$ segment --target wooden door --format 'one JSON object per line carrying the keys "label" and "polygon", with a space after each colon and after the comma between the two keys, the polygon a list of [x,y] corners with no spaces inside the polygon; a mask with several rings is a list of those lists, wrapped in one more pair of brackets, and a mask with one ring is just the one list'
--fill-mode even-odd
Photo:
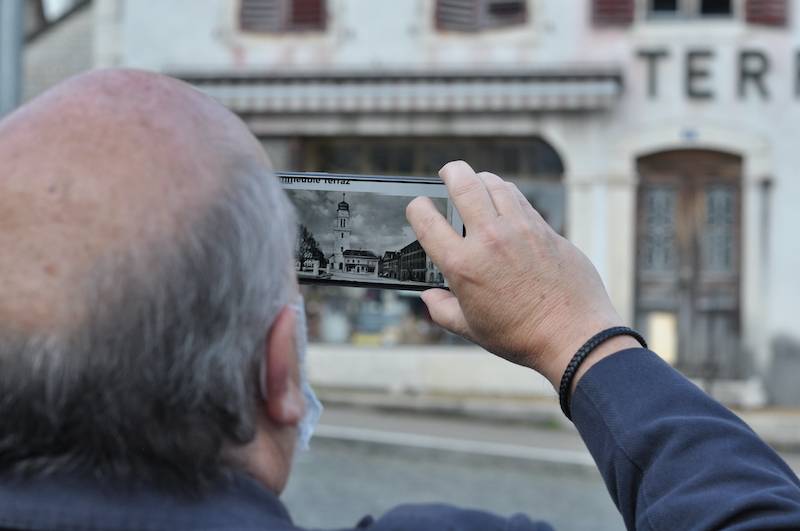
{"label": "wooden door", "polygon": [[637,162],[640,181],[637,209],[636,321],[639,327],[656,339],[667,358],[686,374],[707,379],[740,377],[747,369],[740,346],[741,159],[731,154],[694,150],[664,152],[642,158]]}

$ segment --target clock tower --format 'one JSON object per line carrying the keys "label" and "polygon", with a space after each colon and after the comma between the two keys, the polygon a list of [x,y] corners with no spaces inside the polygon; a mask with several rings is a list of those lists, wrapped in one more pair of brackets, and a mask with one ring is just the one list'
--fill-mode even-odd
{"label": "clock tower", "polygon": [[350,249],[350,239],[351,231],[349,223],[350,221],[350,209],[349,205],[346,201],[345,193],[342,193],[342,202],[339,202],[334,223],[334,234],[335,238],[333,251],[334,259],[334,269],[341,271],[345,270],[343,251]]}

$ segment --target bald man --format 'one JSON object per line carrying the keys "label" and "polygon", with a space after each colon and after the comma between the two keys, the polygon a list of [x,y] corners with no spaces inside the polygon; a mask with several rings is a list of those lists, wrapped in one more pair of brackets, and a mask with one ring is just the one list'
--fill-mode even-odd
{"label": "bald man", "polygon": [[[304,315],[292,268],[295,218],[259,144],[235,116],[190,87],[172,79],[135,71],[100,71],[69,79],[0,123],[0,481],[0,530],[297,530],[278,497],[288,479],[295,448],[305,446],[320,408],[303,374]],[[467,237],[455,233],[427,198],[413,200],[406,212],[424,248],[448,278],[453,291],[431,290],[422,295],[436,322],[501,356],[544,374],[568,401],[565,409],[584,437],[629,528],[656,529],[789,528],[800,521],[798,478],[746,426],[646,350],[625,330],[593,266],[574,246],[553,232],[514,186],[489,173],[476,174],[465,162],[454,162],[440,172],[467,227]],[[400,506],[378,519],[362,518],[359,530],[542,530],[551,528],[519,514],[510,518],[438,505]],[[592,343],[578,363],[573,353],[597,332],[607,335]]]}

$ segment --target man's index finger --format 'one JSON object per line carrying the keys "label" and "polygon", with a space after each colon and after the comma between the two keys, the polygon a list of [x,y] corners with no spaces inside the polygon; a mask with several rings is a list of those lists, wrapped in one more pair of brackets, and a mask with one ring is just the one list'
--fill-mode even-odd
{"label": "man's index finger", "polygon": [[429,197],[417,197],[407,206],[406,215],[420,243],[425,251],[445,274],[447,273],[443,268],[443,259],[449,253],[454,251],[461,238],[450,224],[434,205]]}

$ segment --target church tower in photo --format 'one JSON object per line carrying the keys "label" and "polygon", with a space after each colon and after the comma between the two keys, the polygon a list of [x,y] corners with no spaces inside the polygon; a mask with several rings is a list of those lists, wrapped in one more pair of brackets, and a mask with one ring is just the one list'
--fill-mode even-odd
{"label": "church tower in photo", "polygon": [[342,271],[345,269],[344,251],[350,249],[350,237],[351,233],[350,224],[350,209],[349,205],[346,201],[345,193],[342,193],[342,202],[339,202],[334,223],[334,232],[335,238],[333,252],[333,266],[335,270]]}

